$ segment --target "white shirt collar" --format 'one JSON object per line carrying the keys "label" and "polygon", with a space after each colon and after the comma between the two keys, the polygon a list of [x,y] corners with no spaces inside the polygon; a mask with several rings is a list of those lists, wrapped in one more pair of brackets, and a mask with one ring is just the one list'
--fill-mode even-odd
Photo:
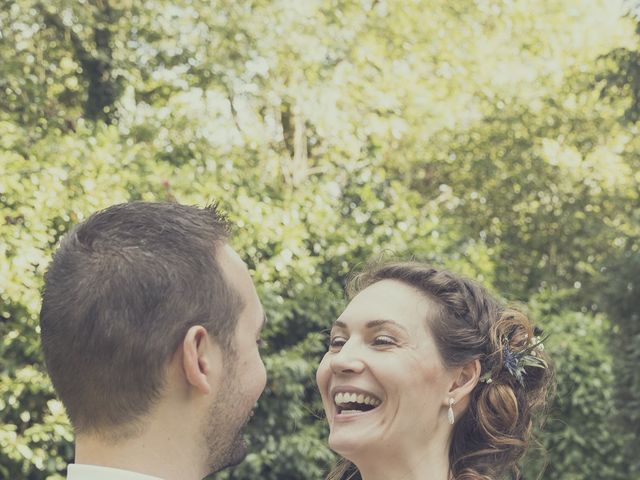
{"label": "white shirt collar", "polygon": [[161,480],[159,478],[135,472],[107,467],[93,465],[79,464],[68,464],[67,480]]}

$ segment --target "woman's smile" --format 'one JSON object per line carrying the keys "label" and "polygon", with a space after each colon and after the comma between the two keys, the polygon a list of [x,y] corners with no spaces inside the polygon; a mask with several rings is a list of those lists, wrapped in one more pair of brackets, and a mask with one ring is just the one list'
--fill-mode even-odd
{"label": "woman's smile", "polygon": [[365,389],[347,385],[344,386],[332,387],[329,398],[333,398],[332,420],[341,422],[353,420],[360,417],[364,418],[368,418],[368,414],[372,413],[382,404],[382,400],[375,394]]}

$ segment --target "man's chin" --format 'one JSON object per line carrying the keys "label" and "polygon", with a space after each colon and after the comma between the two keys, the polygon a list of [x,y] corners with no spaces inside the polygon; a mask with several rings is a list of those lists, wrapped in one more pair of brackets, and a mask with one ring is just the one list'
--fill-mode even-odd
{"label": "man's chin", "polygon": [[233,467],[241,463],[247,457],[247,451],[246,444],[242,435],[240,435],[232,444],[229,449],[223,457],[218,459],[216,464],[211,465],[210,470],[210,474],[216,473],[228,468]]}
{"label": "man's chin", "polygon": [[233,449],[229,457],[227,467],[231,467],[235,466],[239,464],[246,458],[247,454],[247,447],[244,439],[242,434],[233,445]]}

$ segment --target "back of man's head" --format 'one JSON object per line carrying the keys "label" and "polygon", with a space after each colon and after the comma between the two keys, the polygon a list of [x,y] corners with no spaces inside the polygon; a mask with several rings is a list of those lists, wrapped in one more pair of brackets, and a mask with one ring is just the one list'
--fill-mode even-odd
{"label": "back of man's head", "polygon": [[40,319],[43,353],[54,387],[65,406],[77,434],[128,435],[162,393],[166,366],[190,327],[201,324],[224,349],[231,349],[238,316],[243,307],[241,297],[228,283],[216,260],[216,249],[226,242],[229,225],[213,206],[203,209],[175,204],[135,202],[113,206],[95,214],[69,232],[62,241],[46,274]]}

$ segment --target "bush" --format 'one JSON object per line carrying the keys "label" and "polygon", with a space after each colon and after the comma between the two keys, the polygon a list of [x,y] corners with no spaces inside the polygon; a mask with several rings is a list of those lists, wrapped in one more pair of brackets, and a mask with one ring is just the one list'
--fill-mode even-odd
{"label": "bush", "polygon": [[593,478],[612,480],[628,480],[622,450],[626,440],[618,435],[613,421],[617,413],[614,398],[614,385],[615,377],[613,356],[609,348],[609,341],[615,333],[606,315],[571,311],[563,308],[566,295],[560,293],[549,296],[541,294],[531,301],[532,318],[536,319],[550,336],[545,345],[551,357],[556,372],[557,388],[543,432],[539,435],[540,445],[532,450],[525,465],[524,478],[533,480],[544,467],[542,478],[550,480],[589,480]]}

